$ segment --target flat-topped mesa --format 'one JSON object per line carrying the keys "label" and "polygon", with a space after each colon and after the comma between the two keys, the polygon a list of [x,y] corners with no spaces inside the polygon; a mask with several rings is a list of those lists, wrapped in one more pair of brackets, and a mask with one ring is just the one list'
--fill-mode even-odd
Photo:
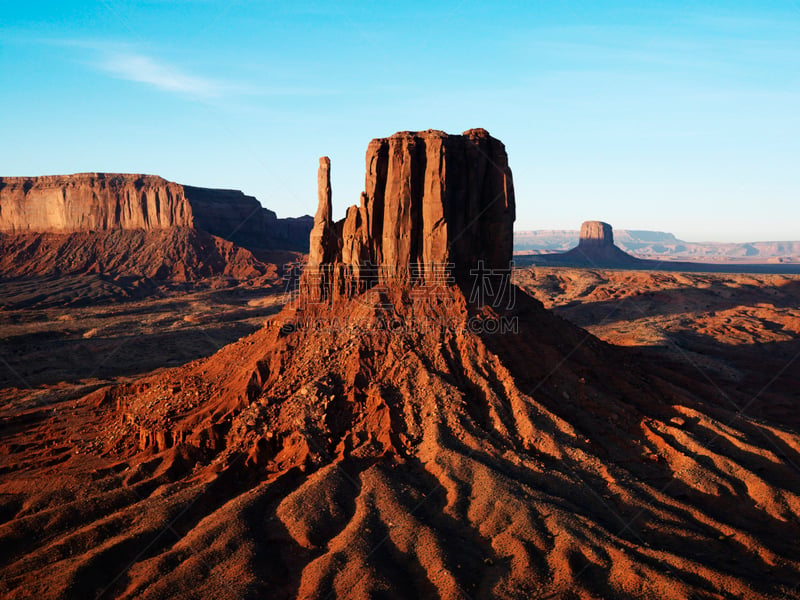
{"label": "flat-topped mesa", "polygon": [[81,174],[32,177],[0,177],[0,234],[98,232],[114,230],[135,230],[156,231],[176,227],[197,228],[249,248],[268,249],[275,248],[304,250],[310,228],[310,217],[279,219],[273,211],[263,208],[256,198],[235,190],[210,189],[178,184],[153,175],[106,173],[79,173]]}
{"label": "flat-topped mesa", "polygon": [[26,233],[30,232],[65,233],[119,229],[137,229],[152,230],[173,227],[194,227],[194,216],[183,187],[156,176],[127,174],[82,173],[73,175],[59,175],[35,177],[0,177],[0,233]]}
{"label": "flat-topped mesa", "polygon": [[579,247],[585,248],[610,247],[614,245],[613,236],[613,230],[611,225],[607,223],[599,221],[586,221],[581,224],[579,243]]}
{"label": "flat-topped mesa", "polygon": [[[311,242],[309,266],[332,276],[321,284],[348,294],[366,289],[377,282],[405,285],[418,282],[440,281],[447,270],[456,278],[468,276],[471,269],[481,265],[487,269],[508,269],[512,256],[515,205],[512,177],[504,145],[483,129],[471,129],[460,135],[449,135],[441,131],[403,132],[369,142],[366,156],[366,181],[360,204],[349,208],[344,219],[329,227],[325,213],[330,214],[329,204],[323,203],[323,182],[329,195],[329,163],[322,159],[320,169],[320,203]],[[335,255],[329,257],[323,231],[332,230],[336,236]]]}

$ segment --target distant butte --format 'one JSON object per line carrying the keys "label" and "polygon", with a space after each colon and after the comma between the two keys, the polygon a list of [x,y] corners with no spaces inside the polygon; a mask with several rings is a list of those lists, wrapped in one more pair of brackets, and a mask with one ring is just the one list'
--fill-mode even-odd
{"label": "distant butte", "polygon": [[585,221],[581,226],[579,242],[579,247],[586,249],[593,248],[602,248],[614,245],[613,232],[612,226],[607,223],[599,221]]}
{"label": "distant butte", "polygon": [[561,265],[589,267],[632,268],[642,267],[648,262],[630,255],[623,251],[614,244],[613,229],[610,224],[600,221],[584,221],[581,226],[578,246],[564,253],[518,257],[517,262],[523,263],[528,262],[546,265]]}

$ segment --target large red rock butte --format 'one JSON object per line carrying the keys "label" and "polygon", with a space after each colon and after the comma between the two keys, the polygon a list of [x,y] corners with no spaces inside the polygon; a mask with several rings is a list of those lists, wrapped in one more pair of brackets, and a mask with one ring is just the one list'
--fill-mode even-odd
{"label": "large red rock butte", "polygon": [[515,204],[512,177],[504,145],[483,129],[471,129],[460,135],[449,135],[440,131],[402,132],[370,142],[366,156],[366,181],[360,204],[349,208],[344,219],[334,224],[331,217],[330,160],[326,157],[319,160],[319,203],[312,234],[308,268],[334,278],[328,282],[339,292],[351,293],[368,287],[374,282],[410,283],[440,279],[449,265],[456,276],[465,276],[480,263],[488,269],[509,269],[512,253]]}

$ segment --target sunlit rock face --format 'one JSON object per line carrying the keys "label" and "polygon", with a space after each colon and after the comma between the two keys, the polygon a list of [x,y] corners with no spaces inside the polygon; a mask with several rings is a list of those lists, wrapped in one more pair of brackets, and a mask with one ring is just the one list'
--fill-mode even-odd
{"label": "sunlit rock face", "polygon": [[274,212],[262,207],[258,200],[239,191],[202,188],[178,184],[153,175],[98,173],[33,177],[0,177],[0,233],[68,233],[94,231],[127,230],[155,231],[176,227],[196,228],[251,248],[274,248],[306,250],[311,218],[279,219]]}
{"label": "sunlit rock face", "polygon": [[333,280],[346,280],[345,287],[362,288],[376,282],[407,283],[441,277],[443,265],[449,265],[455,275],[466,273],[479,264],[489,268],[508,268],[512,255],[515,208],[513,182],[504,145],[483,129],[471,129],[460,135],[450,135],[440,131],[400,132],[389,137],[372,140],[367,148],[365,189],[359,205],[349,207],[344,219],[334,224],[331,218],[330,161],[326,158],[320,160],[319,181],[319,205],[310,244],[309,268],[324,271]]}

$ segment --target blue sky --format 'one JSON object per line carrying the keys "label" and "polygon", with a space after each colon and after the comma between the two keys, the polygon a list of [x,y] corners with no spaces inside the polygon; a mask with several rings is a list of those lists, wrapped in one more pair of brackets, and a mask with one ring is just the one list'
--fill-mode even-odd
{"label": "blue sky", "polygon": [[56,2],[3,0],[0,27],[1,114],[0,175],[33,175],[95,171],[154,173],[185,184],[242,189],[285,217],[315,210],[317,158],[331,156],[335,213],[341,217],[363,188],[365,150],[370,139],[398,131],[434,128],[454,133],[483,126],[506,144],[515,178],[518,208],[516,229],[576,229],[584,219],[603,219],[618,228],[665,230],[689,240],[750,241],[800,238],[800,0],[703,2],[593,2],[569,0],[506,2],[494,7],[482,2],[274,2],[179,0]]}

